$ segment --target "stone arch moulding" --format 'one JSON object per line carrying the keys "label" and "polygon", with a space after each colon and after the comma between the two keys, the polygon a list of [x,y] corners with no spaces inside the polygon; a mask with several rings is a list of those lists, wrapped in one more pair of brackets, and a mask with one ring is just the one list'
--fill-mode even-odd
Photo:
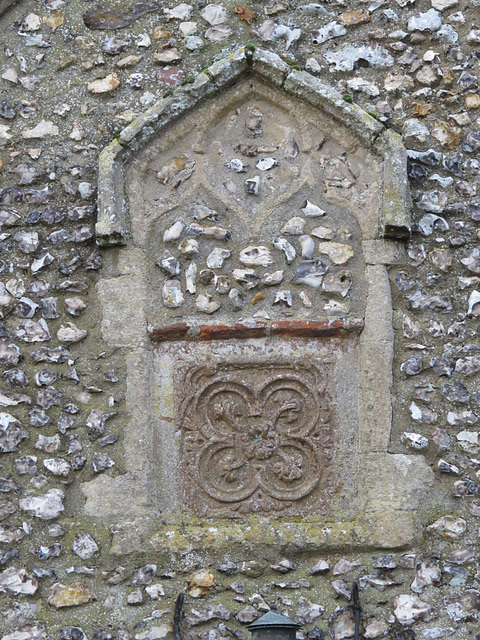
{"label": "stone arch moulding", "polygon": [[[292,545],[314,553],[319,548],[400,548],[415,543],[420,497],[426,496],[434,474],[421,455],[390,454],[388,449],[392,419],[391,394],[393,351],[392,307],[386,266],[403,261],[402,241],[410,232],[405,150],[398,136],[311,74],[292,69],[273,52],[240,48],[146,111],[101,153],[99,166],[97,242],[106,248],[102,276],[97,285],[103,338],[110,346],[123,349],[127,382],[127,422],[125,428],[125,474],[114,477],[104,475],[82,485],[86,515],[109,521],[115,531],[112,552],[120,554],[144,548],[161,552],[196,550],[219,552],[257,544],[277,550]],[[244,181],[257,171],[259,159],[235,151],[238,140],[251,141],[260,157],[285,154],[260,181],[260,197],[248,192]],[[250,173],[236,173],[228,165],[234,152],[248,164]],[[289,239],[293,255],[280,238]]]}
{"label": "stone arch moulding", "polygon": [[379,237],[401,239],[409,236],[411,228],[409,210],[408,180],[406,170],[406,150],[399,135],[385,127],[357,105],[346,102],[337,90],[305,71],[292,70],[278,55],[258,48],[253,52],[243,47],[229,56],[215,63],[197,76],[194,83],[175,90],[172,96],[159,101],[124,129],[116,140],[106,147],[100,155],[98,182],[98,221],[96,227],[97,243],[101,246],[125,245],[127,238],[126,204],[124,196],[124,166],[150,139],[166,129],[180,117],[186,114],[202,101],[215,95],[248,74],[252,74],[277,88],[301,99],[327,114],[352,130],[364,145],[382,158],[383,166],[383,194],[378,223]]}
{"label": "stone arch moulding", "polygon": [[4,13],[12,6],[16,4],[19,0],[0,0],[0,16]]}

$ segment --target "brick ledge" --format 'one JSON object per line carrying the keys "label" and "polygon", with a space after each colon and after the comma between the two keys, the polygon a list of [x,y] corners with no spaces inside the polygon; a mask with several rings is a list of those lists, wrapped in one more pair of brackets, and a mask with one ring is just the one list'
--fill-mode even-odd
{"label": "brick ledge", "polygon": [[246,321],[231,325],[222,324],[214,325],[205,325],[189,324],[185,322],[158,327],[152,327],[149,331],[149,336],[151,340],[158,343],[176,341],[202,341],[263,338],[276,336],[291,338],[305,338],[340,337],[352,334],[359,334],[363,330],[364,324],[363,319],[355,318],[335,319],[315,321]]}

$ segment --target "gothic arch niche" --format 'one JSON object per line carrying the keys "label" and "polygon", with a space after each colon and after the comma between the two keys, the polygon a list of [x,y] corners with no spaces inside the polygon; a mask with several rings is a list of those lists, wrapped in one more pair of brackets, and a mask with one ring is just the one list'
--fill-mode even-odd
{"label": "gothic arch niche", "polygon": [[[293,71],[275,55],[257,50],[253,55],[242,49],[198,77],[194,85],[178,91],[143,115],[103,152],[100,165],[98,243],[125,246],[105,252],[105,276],[98,285],[104,339],[112,345],[125,347],[129,421],[125,435],[127,473],[120,478],[96,480],[83,486],[87,512],[94,516],[98,498],[135,491],[138,499],[130,512],[111,510],[110,518],[116,522],[116,544],[121,548],[129,517],[142,515],[155,532],[148,545],[214,547],[256,541],[235,522],[248,516],[264,529],[260,544],[301,537],[302,545],[398,547],[414,540],[418,490],[431,483],[431,472],[421,456],[393,455],[387,452],[391,424],[392,312],[386,266],[401,259],[401,244],[386,237],[401,238],[409,233],[404,150],[397,137],[323,83],[304,72]],[[202,523],[213,519],[217,533],[214,542]]]}

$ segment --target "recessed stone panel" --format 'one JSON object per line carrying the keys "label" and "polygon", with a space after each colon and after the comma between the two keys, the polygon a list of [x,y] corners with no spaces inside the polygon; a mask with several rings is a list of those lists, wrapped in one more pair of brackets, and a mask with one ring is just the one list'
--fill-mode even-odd
{"label": "recessed stone panel", "polygon": [[184,502],[199,516],[233,517],[253,513],[272,513],[284,515],[302,515],[308,513],[326,513],[333,484],[332,464],[334,452],[333,432],[335,428],[324,378],[328,374],[325,366],[322,372],[315,366],[245,361],[237,364],[220,363],[215,366],[196,366],[177,372],[177,423],[181,431],[180,472]]}
{"label": "recessed stone panel", "polygon": [[357,143],[352,134],[312,108],[261,82],[246,79],[188,117],[182,118],[131,163],[126,176],[134,243],[145,247],[150,291],[147,309],[149,322],[156,327],[172,324],[179,318],[192,324],[232,324],[256,312],[272,320],[362,317],[364,312],[365,268],[362,244],[363,237],[374,237],[378,229],[381,172],[376,157]]}
{"label": "recessed stone panel", "polygon": [[[398,137],[319,79],[291,69],[275,55],[258,49],[250,57],[241,49],[199,76],[193,85],[176,90],[171,98],[161,100],[122,132],[101,155],[97,241],[106,245],[125,244],[105,258],[104,278],[97,287],[103,310],[102,331],[107,344],[128,349],[126,455],[126,475],[100,488],[108,492],[110,505],[125,495],[124,523],[119,523],[118,509],[110,514],[118,532],[128,529],[128,518],[144,518],[147,548],[186,550],[262,544],[277,546],[279,538],[307,549],[351,547],[393,548],[412,543],[416,523],[408,512],[415,504],[420,476],[427,485],[432,473],[420,456],[392,456],[389,452],[393,345],[392,312],[387,266],[399,260],[403,249],[385,237],[405,237],[410,227],[406,204],[406,153]],[[394,464],[404,474],[401,485],[385,489],[384,472]],[[84,487],[87,512],[96,511],[99,480]],[[131,323],[118,323],[118,300]],[[129,482],[136,496],[135,510],[128,508]],[[406,525],[399,531],[395,524],[400,515]],[[114,548],[123,546],[118,533]]]}

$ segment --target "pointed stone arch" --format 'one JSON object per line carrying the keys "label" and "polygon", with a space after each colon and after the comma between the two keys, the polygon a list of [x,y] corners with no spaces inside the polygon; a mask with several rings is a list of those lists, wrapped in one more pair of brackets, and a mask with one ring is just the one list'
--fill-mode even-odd
{"label": "pointed stone arch", "polygon": [[380,158],[382,166],[382,203],[378,213],[378,237],[397,239],[408,237],[411,228],[409,210],[408,182],[406,165],[407,155],[400,136],[383,125],[357,105],[346,102],[337,90],[320,79],[306,72],[293,69],[277,55],[268,51],[247,46],[239,49],[227,57],[215,63],[197,76],[194,82],[176,89],[171,96],[161,99],[124,129],[102,152],[99,160],[98,183],[98,220],[96,226],[96,239],[100,246],[117,246],[126,244],[128,234],[127,215],[128,204],[125,199],[124,178],[124,168],[127,162],[143,148],[180,118],[186,115],[209,98],[213,97],[250,74],[257,77],[274,87],[309,104],[349,129],[364,146]]}

